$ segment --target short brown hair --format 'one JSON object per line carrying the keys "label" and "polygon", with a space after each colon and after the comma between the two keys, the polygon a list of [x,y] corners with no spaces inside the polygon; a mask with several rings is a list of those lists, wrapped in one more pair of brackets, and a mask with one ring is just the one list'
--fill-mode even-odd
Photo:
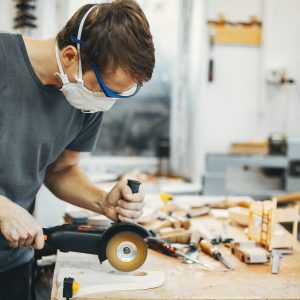
{"label": "short brown hair", "polygon": [[[85,46],[81,46],[81,58],[84,71],[91,69],[90,60],[94,59],[101,73],[111,67],[113,71],[118,67],[122,67],[130,76],[140,84],[151,79],[155,63],[154,47],[148,21],[140,7],[134,0],[116,0],[110,3],[106,3],[98,4],[90,13],[84,23],[81,39],[85,42]],[[94,4],[87,4],[80,8],[71,18],[58,34],[57,39],[59,50],[69,45],[77,46],[71,41],[71,37],[77,37],[78,30],[80,22],[84,15]]]}

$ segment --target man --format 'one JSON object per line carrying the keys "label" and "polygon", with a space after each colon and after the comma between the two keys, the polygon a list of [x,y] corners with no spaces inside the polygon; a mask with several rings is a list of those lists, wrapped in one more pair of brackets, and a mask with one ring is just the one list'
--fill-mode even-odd
{"label": "man", "polygon": [[44,246],[42,229],[32,216],[36,194],[43,182],[57,197],[70,203],[105,215],[115,221],[133,221],[142,214],[144,195],[141,191],[134,195],[124,181],[119,181],[108,194],[92,184],[78,165],[80,152],[93,151],[103,115],[117,100],[128,102],[127,98],[137,93],[143,82],[150,80],[154,66],[154,49],[148,22],[138,4],[131,0],[117,0],[110,3],[84,6],[77,11],[58,34],[56,38],[45,40],[36,40],[13,34],[0,33],[0,227],[0,300],[27,299],[33,248],[40,249]]}

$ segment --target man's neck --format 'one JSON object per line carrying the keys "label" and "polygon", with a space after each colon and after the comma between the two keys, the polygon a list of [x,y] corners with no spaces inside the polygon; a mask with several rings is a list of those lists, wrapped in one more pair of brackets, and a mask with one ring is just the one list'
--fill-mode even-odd
{"label": "man's neck", "polygon": [[58,89],[61,85],[58,78],[53,75],[58,71],[58,66],[56,61],[55,52],[55,38],[44,40],[38,40],[23,36],[24,41],[29,58],[29,59],[36,74],[40,80],[44,85],[57,87]]}

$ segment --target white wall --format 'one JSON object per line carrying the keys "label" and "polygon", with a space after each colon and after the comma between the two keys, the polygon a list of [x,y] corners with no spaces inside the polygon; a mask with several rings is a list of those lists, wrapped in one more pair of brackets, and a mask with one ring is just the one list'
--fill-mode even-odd
{"label": "white wall", "polygon": [[12,30],[13,24],[13,20],[12,16],[14,15],[14,5],[13,7],[14,2],[12,1],[4,0],[0,0],[0,31],[4,31],[11,32]]}
{"label": "white wall", "polygon": [[[197,142],[191,151],[191,161],[196,162],[191,170],[194,180],[199,181],[204,171],[205,163],[204,157],[207,152],[226,152],[230,144],[235,141],[243,141],[250,139],[266,138],[269,133],[276,131],[284,132],[292,136],[300,136],[300,99],[296,92],[295,86],[278,87],[270,86],[265,83],[265,74],[267,69],[275,67],[285,67],[293,78],[300,82],[300,41],[299,37],[300,27],[299,13],[300,9],[300,1],[296,0],[221,0],[203,0],[206,18],[216,19],[220,11],[224,13],[229,20],[244,20],[254,14],[263,19],[264,42],[262,47],[228,46],[216,45],[213,51],[213,55],[215,63],[215,81],[208,84],[207,77],[208,47],[207,40],[204,44],[200,34],[207,36],[207,29],[203,28],[194,34],[194,38],[201,46],[201,53],[196,47],[197,55],[202,56],[202,67],[200,74],[198,91],[194,91],[193,96],[196,102],[194,106],[195,127],[193,133],[193,140]],[[198,11],[198,17],[203,16],[203,12]],[[289,111],[285,112],[287,103]]]}
{"label": "white wall", "polygon": [[[212,55],[214,59],[214,81],[210,83],[206,82],[206,92],[204,99],[200,99],[202,104],[200,116],[202,120],[201,125],[204,133],[202,142],[203,146],[203,152],[216,151],[226,151],[230,142],[237,140],[250,139],[254,137],[255,133],[255,123],[259,93],[258,86],[259,88],[260,61],[261,49],[257,47],[233,46],[226,46],[216,45],[212,51]],[[254,14],[261,18],[260,9],[260,0],[250,0],[244,1],[232,0],[216,1],[218,0],[206,1],[207,9],[206,18],[215,20],[222,11],[228,19],[236,21],[248,19],[250,15]],[[202,77],[207,78],[207,64],[206,67],[202,72]]]}
{"label": "white wall", "polygon": [[264,52],[263,71],[275,68],[285,68],[290,76],[296,80],[296,85],[292,85],[283,87],[277,87],[265,85],[263,97],[264,102],[261,105],[261,113],[262,113],[260,125],[264,132],[270,128],[278,131],[282,131],[292,136],[300,137],[300,120],[299,116],[300,106],[300,23],[299,15],[300,7],[300,1],[296,0],[266,0],[265,5],[265,23],[264,40],[265,38]]}

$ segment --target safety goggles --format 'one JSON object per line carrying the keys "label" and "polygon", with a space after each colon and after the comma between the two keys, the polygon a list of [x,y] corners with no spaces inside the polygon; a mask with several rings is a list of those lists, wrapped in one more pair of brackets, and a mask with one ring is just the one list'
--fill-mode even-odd
{"label": "safety goggles", "polygon": [[[95,62],[90,58],[90,62],[95,75],[98,82],[102,90],[107,97],[116,98],[128,98],[132,97],[138,93],[141,87],[140,85],[136,84],[129,90],[122,93],[117,93],[106,86],[99,71]],[[85,46],[85,42],[80,39],[73,37],[71,37],[71,41],[82,46]]]}

